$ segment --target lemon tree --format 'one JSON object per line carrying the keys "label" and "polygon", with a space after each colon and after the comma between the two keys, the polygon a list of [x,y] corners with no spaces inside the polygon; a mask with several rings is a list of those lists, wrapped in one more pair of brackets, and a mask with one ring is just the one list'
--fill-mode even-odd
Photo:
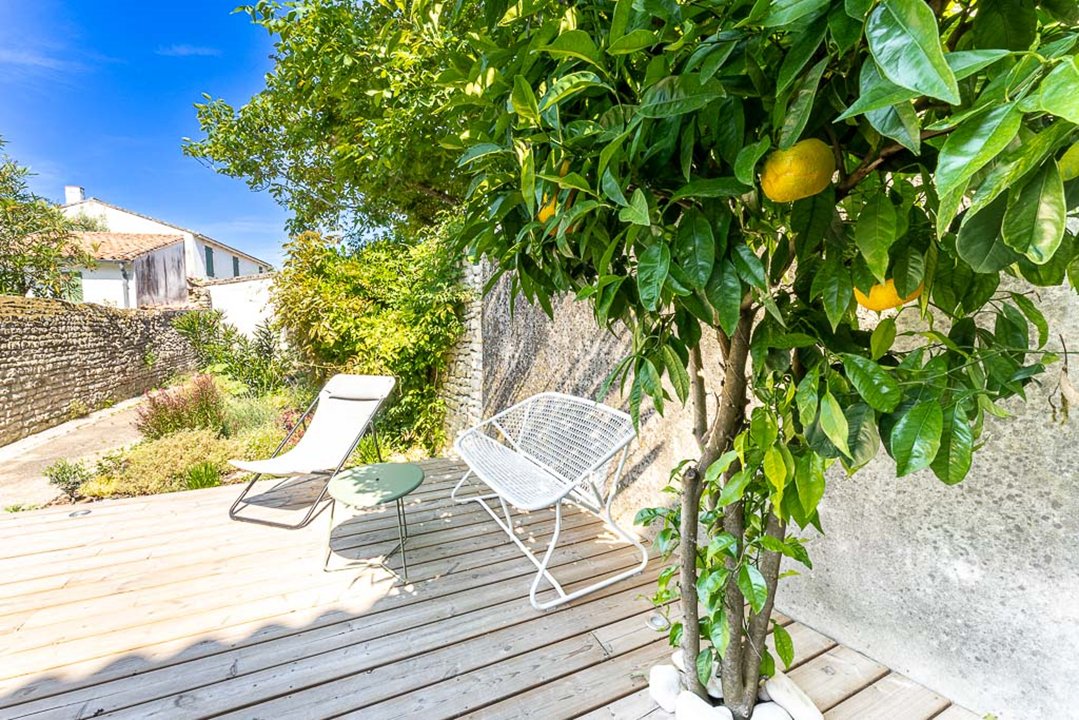
{"label": "lemon tree", "polygon": [[487,260],[526,298],[553,313],[552,298],[569,294],[592,306],[597,324],[632,338],[632,354],[612,360],[608,386],[620,387],[635,419],[647,402],[662,413],[671,403],[690,405],[699,450],[673,471],[677,506],[642,509],[638,520],[655,528],[657,548],[673,562],[660,576],[656,602],[680,601],[670,636],[693,659],[687,681],[697,692],[718,660],[725,701],[737,720],[751,715],[759,680],[793,659],[792,639],[770,619],[783,559],[792,567],[811,564],[802,530],[822,527],[817,507],[836,473],[854,473],[876,456],[887,455],[898,477],[926,471],[953,485],[968,475],[986,423],[1004,421],[1000,401],[1018,395],[1055,360],[1050,329],[1037,306],[1038,287],[1079,284],[1079,248],[1070,214],[1079,204],[1079,11],[1072,0],[466,0],[309,1],[257,3],[251,15],[281,36],[276,72],[242,124],[216,104],[202,111],[212,150],[234,172],[265,180],[265,166],[247,149],[275,141],[267,157],[310,171],[282,188],[322,202],[340,185],[360,216],[420,220],[432,201],[460,214],[459,244]]}

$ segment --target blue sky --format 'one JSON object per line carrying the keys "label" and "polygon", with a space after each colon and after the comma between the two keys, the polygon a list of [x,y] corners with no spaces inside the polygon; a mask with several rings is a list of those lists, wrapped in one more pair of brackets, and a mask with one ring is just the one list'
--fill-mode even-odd
{"label": "blue sky", "polygon": [[286,215],[267,194],[251,192],[243,181],[219,175],[181,153],[182,138],[199,136],[193,105],[203,91],[239,106],[262,87],[264,74],[270,69],[271,37],[261,28],[251,25],[246,15],[230,13],[240,0],[191,0],[181,3],[98,0],[0,0],[0,134],[7,143],[5,152],[38,174],[30,183],[36,193],[61,202],[65,185],[83,185],[88,195],[201,232],[279,265]]}

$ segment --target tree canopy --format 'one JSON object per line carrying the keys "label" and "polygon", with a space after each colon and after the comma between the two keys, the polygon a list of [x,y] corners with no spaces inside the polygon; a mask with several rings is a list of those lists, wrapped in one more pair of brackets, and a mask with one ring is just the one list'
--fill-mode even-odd
{"label": "tree canopy", "polygon": [[[686,682],[699,693],[717,661],[726,703],[738,720],[751,715],[759,677],[774,673],[777,662],[765,645],[782,559],[812,564],[795,528],[822,527],[817,510],[833,464],[853,474],[882,451],[892,458],[898,477],[928,469],[948,485],[961,482],[970,469],[987,416],[1006,416],[999,401],[1018,394],[1051,363],[1050,331],[1029,286],[1079,286],[1079,245],[1068,217],[1079,205],[1079,12],[1069,0],[726,0],[681,3],[674,0],[492,0],[451,4],[401,0],[343,10],[340,2],[259,3],[252,14],[283,35],[334,11],[349,45],[318,44],[311,77],[290,74],[293,96],[278,85],[292,59],[280,56],[268,90],[290,98],[304,121],[364,129],[347,137],[392,164],[370,176],[396,185],[381,196],[360,163],[342,170],[335,147],[345,135],[314,132],[273,152],[302,151],[309,136],[323,138],[306,160],[322,159],[333,182],[347,183],[360,215],[413,217],[407,193],[424,182],[462,200],[460,242],[550,313],[554,296],[569,293],[592,306],[598,324],[628,333],[633,348],[608,379],[625,389],[634,418],[647,397],[660,412],[671,400],[691,404],[700,453],[675,469],[680,506],[642,510],[640,521],[658,525],[657,547],[680,558],[661,576],[657,602],[681,597],[681,615],[670,634],[696,662]],[[262,120],[273,134],[296,126],[294,116],[281,108]],[[775,627],[777,659],[790,663],[791,639]],[[207,142],[226,142],[229,123],[218,120]],[[716,337],[720,357],[708,356],[705,334]]]}
{"label": "tree canopy", "polygon": [[[94,266],[94,259],[73,239],[72,230],[84,229],[81,224],[66,217],[56,205],[30,191],[27,181],[31,171],[6,155],[0,155],[0,293],[16,295],[33,294],[40,297],[64,298],[72,291],[72,269]],[[4,144],[0,138],[0,152]]]}

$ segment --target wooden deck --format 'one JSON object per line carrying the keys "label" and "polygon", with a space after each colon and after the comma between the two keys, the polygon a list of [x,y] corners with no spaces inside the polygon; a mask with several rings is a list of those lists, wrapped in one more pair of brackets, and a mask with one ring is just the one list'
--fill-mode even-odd
{"label": "wooden deck", "polygon": [[[669,654],[665,639],[647,628],[648,600],[658,567],[550,613],[536,612],[526,598],[534,568],[476,505],[454,506],[447,496],[461,469],[449,460],[427,461],[427,482],[409,498],[411,585],[403,588],[380,566],[325,574],[321,568],[328,524],[325,514],[304,530],[291,531],[228,520],[226,510],[238,488],[230,487],[6,515],[0,525],[0,718],[318,718],[343,716],[375,720],[386,718],[660,718],[643,689],[647,668]],[[794,638],[798,657],[793,675],[832,720],[973,720],[976,716],[805,626],[783,619]],[[573,512],[564,521],[565,546],[554,556],[555,573],[572,584],[634,564],[634,554],[585,513]],[[393,509],[340,519],[331,542],[347,558],[376,560],[397,541]],[[551,533],[552,515],[542,512],[520,517],[520,535],[541,544]],[[310,484],[265,495],[266,511],[288,512]],[[89,515],[70,517],[73,509],[90,509]]]}

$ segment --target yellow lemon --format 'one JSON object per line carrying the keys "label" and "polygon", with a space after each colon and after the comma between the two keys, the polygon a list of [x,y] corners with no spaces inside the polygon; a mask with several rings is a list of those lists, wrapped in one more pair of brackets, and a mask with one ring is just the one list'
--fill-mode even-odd
{"label": "yellow lemon", "polygon": [[538,212],[537,217],[541,223],[545,223],[554,216],[557,208],[556,197],[548,197],[545,193],[544,198],[544,202]]}
{"label": "yellow lemon", "polygon": [[1075,142],[1061,157],[1058,162],[1058,167],[1062,180],[1069,181],[1079,177],[1079,142]]}
{"label": "yellow lemon", "polygon": [[870,310],[881,311],[898,307],[919,297],[923,293],[924,284],[920,284],[916,290],[905,298],[900,298],[895,286],[893,279],[887,279],[885,283],[872,286],[868,296],[856,288],[854,290],[855,297],[859,305]]}
{"label": "yellow lemon", "polygon": [[801,141],[786,150],[778,150],[770,154],[766,160],[761,175],[761,186],[765,195],[774,202],[790,202],[817,194],[829,186],[836,167],[832,148],[821,140],[813,138]]}

